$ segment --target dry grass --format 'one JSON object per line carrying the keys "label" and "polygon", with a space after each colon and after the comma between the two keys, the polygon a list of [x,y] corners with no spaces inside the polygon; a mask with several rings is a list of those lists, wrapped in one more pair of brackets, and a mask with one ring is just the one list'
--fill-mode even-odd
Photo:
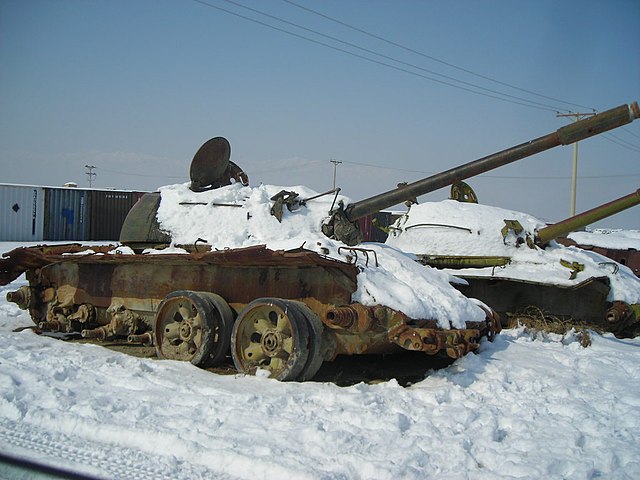
{"label": "dry grass", "polygon": [[509,315],[509,326],[524,326],[530,332],[535,335],[539,333],[545,334],[552,333],[566,336],[568,333],[573,331],[581,345],[586,348],[591,345],[591,338],[588,330],[598,331],[598,328],[593,325],[588,325],[583,322],[576,321],[570,318],[563,318],[548,314],[538,307],[532,306],[526,309],[521,313]]}

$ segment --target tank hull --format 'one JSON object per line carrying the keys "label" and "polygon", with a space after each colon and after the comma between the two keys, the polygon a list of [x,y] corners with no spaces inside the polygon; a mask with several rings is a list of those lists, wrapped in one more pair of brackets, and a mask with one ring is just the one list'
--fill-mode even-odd
{"label": "tank hull", "polygon": [[592,277],[576,285],[566,286],[506,278],[463,275],[456,275],[466,281],[469,285],[453,285],[466,296],[479,299],[491,305],[500,316],[504,328],[513,328],[522,316],[555,321],[574,326],[585,325],[600,331],[611,332],[622,338],[636,337],[640,332],[640,324],[635,305],[628,305],[623,302],[607,302],[610,289],[609,277]]}
{"label": "tank hull", "polygon": [[604,321],[607,308],[607,296],[609,292],[609,281],[607,277],[597,278],[590,278],[576,285],[570,286],[553,285],[530,281],[505,278],[457,275],[468,282],[469,286],[459,285],[454,286],[467,296],[480,299],[493,307],[505,321],[509,314],[521,313],[532,306],[536,307],[544,313],[562,318],[598,324]]}

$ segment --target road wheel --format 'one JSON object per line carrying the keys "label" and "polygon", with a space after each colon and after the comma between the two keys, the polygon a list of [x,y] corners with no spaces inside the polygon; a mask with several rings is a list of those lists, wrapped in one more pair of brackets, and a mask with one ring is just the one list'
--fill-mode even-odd
{"label": "road wheel", "polygon": [[231,341],[231,351],[233,360],[238,371],[254,375],[259,369],[268,371],[270,377],[283,381],[297,379],[305,367],[309,353],[309,331],[306,318],[292,302],[275,298],[262,298],[253,301],[242,310],[234,324]]}
{"label": "road wheel", "polygon": [[168,295],[159,306],[154,323],[153,330],[156,352],[159,358],[187,361],[199,367],[211,367],[217,365],[223,360],[229,349],[231,332],[233,323],[233,317],[230,307],[220,296],[207,292],[196,292],[185,290],[179,290]]}

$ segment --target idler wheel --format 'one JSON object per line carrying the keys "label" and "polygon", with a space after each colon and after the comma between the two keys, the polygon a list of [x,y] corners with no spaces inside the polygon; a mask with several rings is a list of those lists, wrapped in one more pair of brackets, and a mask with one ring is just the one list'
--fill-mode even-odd
{"label": "idler wheel", "polygon": [[186,290],[174,291],[166,297],[160,305],[156,314],[153,329],[154,341],[158,357],[163,358],[189,362],[199,367],[211,367],[219,364],[225,357],[229,349],[233,320],[233,314],[227,303],[218,295],[207,292],[195,292]]}
{"label": "idler wheel", "polygon": [[255,374],[259,368],[268,371],[271,377],[282,381],[297,379],[306,367],[309,356],[309,329],[307,319],[294,302],[273,298],[262,298],[253,301],[245,307],[239,315],[234,325],[231,340],[231,354],[236,367],[240,372]]}
{"label": "idler wheel", "polygon": [[324,327],[318,316],[305,304],[301,302],[296,302],[290,301],[290,306],[298,309],[300,314],[306,319],[309,332],[309,344],[308,342],[309,354],[303,370],[298,377],[298,381],[304,381],[311,380],[316,374],[320,368],[324,360],[323,355],[323,335]]}

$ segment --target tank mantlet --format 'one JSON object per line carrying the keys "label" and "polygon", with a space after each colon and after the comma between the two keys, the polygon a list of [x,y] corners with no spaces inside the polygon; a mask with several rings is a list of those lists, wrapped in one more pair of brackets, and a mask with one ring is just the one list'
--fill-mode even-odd
{"label": "tank mantlet", "polygon": [[172,241],[169,235],[161,231],[157,218],[157,212],[160,202],[160,193],[155,192],[143,195],[137,203],[132,207],[127,216],[122,227],[119,241],[123,244],[127,245],[134,249],[140,249],[156,247],[161,244],[168,244]]}

